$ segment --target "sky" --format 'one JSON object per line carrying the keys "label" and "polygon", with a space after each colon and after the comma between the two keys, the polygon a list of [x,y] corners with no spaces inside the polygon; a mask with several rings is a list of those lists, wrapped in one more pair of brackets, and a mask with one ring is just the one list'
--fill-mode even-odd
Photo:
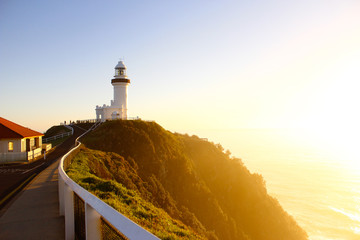
{"label": "sky", "polygon": [[95,105],[109,104],[114,95],[111,80],[114,74],[114,68],[120,58],[124,60],[131,83],[128,90],[128,112],[130,116],[156,121],[171,131],[189,132],[213,129],[272,128],[357,128],[360,121],[359,105],[360,101],[360,2],[356,0],[254,1],[157,1],[122,1],[118,0],[94,1],[72,1],[36,0],[32,1],[0,0],[0,116],[20,124],[42,132],[64,121],[95,118]]}

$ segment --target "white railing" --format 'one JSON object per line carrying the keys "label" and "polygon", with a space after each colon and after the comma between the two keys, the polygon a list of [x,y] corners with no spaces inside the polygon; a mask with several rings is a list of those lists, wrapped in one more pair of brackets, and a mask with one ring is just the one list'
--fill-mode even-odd
{"label": "white railing", "polygon": [[[62,157],[58,170],[59,174],[59,201],[60,215],[65,216],[65,240],[75,239],[75,229],[74,206],[74,193],[84,201],[85,219],[85,235],[86,239],[102,239],[101,228],[101,218],[105,219],[115,230],[132,240],[154,240],[158,238],[135,223],[120,213],[92,194],[87,191],[68,177],[64,170],[63,165],[65,160],[68,156],[79,148],[82,144],[77,140],[94,128],[90,128],[89,130],[79,137],[76,141],[77,146],[75,147]],[[95,129],[100,123],[93,124]]]}
{"label": "white railing", "polygon": [[38,157],[42,154],[42,148],[35,148],[35,149],[25,152],[14,152],[4,153],[0,153],[0,163],[20,162],[28,162]]}
{"label": "white railing", "polygon": [[114,118],[108,118],[104,119],[98,118],[100,119],[92,119],[78,120],[70,122],[73,124],[88,123],[93,123],[109,121],[124,120],[141,120],[147,122],[153,122],[153,120],[146,120],[142,119],[138,116],[136,117],[119,118],[112,119]]}
{"label": "white railing", "polygon": [[65,125],[63,126],[67,128],[71,131],[71,135],[73,135],[74,130],[71,126]]}
{"label": "white railing", "polygon": [[43,143],[42,145],[42,149],[44,152],[48,152],[52,147],[52,144],[50,143]]}
{"label": "white railing", "polygon": [[42,153],[42,148],[37,148],[33,150],[27,152],[27,160],[32,160],[41,155]]}
{"label": "white railing", "polygon": [[73,132],[64,132],[66,133],[59,134],[51,137],[45,138],[44,137],[42,141],[45,143],[49,142],[50,141],[62,138],[68,136],[73,135]]}

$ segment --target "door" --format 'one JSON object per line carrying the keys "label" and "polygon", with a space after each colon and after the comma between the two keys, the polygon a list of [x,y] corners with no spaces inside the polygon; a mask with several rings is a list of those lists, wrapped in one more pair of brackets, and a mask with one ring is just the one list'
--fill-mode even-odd
{"label": "door", "polygon": [[30,151],[30,139],[26,139],[26,150],[27,152]]}

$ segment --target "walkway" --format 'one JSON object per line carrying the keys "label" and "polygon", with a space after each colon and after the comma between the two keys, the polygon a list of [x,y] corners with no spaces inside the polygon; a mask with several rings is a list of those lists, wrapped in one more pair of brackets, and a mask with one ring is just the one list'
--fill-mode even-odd
{"label": "walkway", "polygon": [[74,126],[74,134],[63,143],[56,148],[55,151],[49,154],[43,166],[47,167],[27,185],[11,202],[7,204],[5,208],[0,211],[0,240],[32,239],[36,240],[41,239],[65,239],[64,217],[59,215],[58,179],[58,165],[62,156],[70,150],[74,145],[75,139],[85,131]]}
{"label": "walkway", "polygon": [[58,173],[57,169],[60,158],[56,161],[43,171],[23,190],[11,205],[0,218],[0,239],[65,239],[64,218],[59,216],[58,179]]}

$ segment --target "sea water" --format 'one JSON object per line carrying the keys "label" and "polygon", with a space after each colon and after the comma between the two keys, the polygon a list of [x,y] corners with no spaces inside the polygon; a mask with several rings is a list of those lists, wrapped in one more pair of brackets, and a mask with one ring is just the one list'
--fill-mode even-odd
{"label": "sea water", "polygon": [[[235,156],[241,158],[250,171],[260,173],[265,179],[269,194],[278,199],[283,208],[289,213],[308,234],[310,240],[360,240],[360,160],[358,152],[360,145],[349,143],[343,144],[347,139],[338,139],[334,137],[323,140],[310,133],[304,135],[303,133],[297,134],[290,130],[260,129],[244,129],[242,130],[223,130],[198,132],[199,136],[208,136],[210,141],[219,142]],[[349,151],[344,150],[343,146],[352,147]],[[331,144],[323,144],[327,141]]]}

